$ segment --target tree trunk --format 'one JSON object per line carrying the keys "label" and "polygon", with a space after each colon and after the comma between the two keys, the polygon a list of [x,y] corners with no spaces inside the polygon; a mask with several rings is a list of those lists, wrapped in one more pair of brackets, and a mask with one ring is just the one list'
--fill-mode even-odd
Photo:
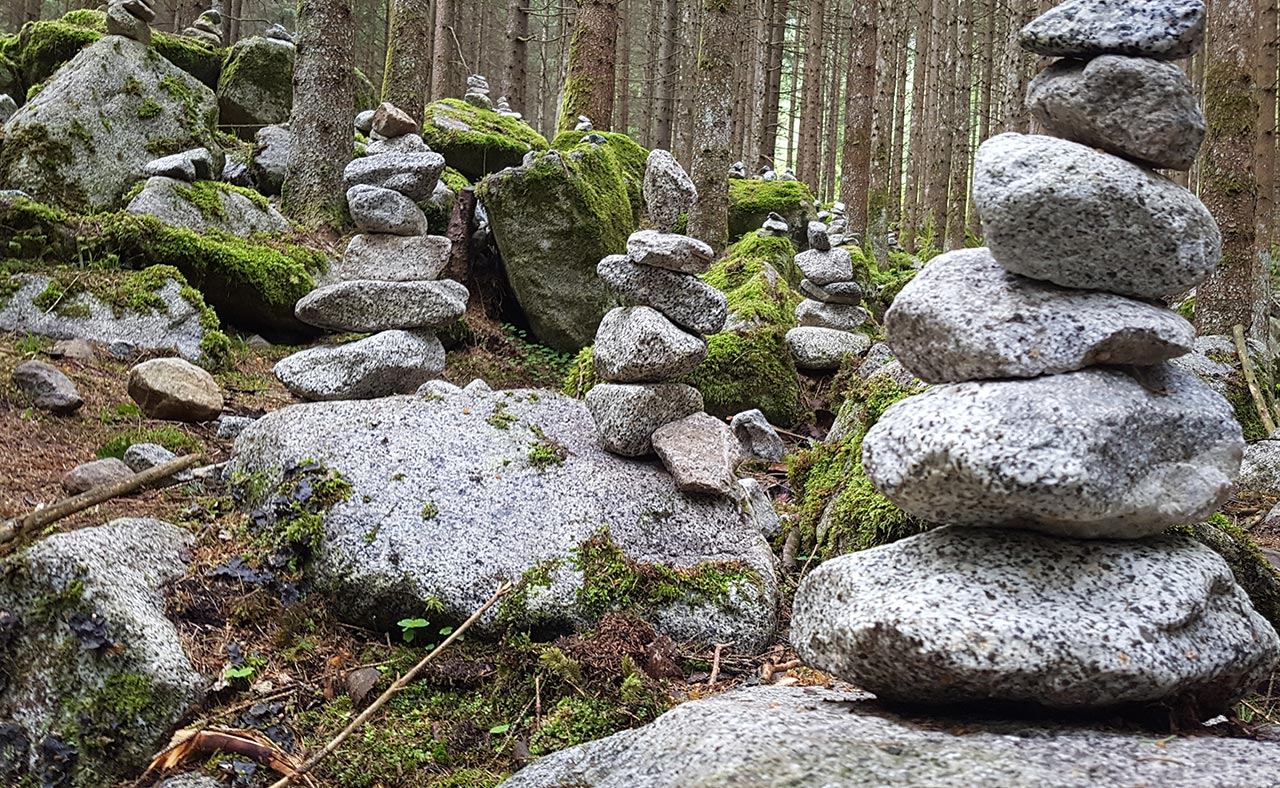
{"label": "tree trunk", "polygon": [[505,67],[504,90],[512,109],[527,114],[526,100],[528,81],[528,49],[530,6],[531,0],[508,0],[507,23],[508,56]]}
{"label": "tree trunk", "polygon": [[632,4],[626,0],[622,0],[618,13],[620,30],[617,54],[617,80],[615,89],[616,101],[613,128],[624,134],[630,134],[631,90],[631,36],[629,15]]}
{"label": "tree trunk", "polygon": [[965,247],[967,224],[967,211],[969,192],[970,153],[972,97],[973,30],[972,26],[973,0],[959,0],[957,10],[957,51],[959,83],[955,92],[952,116],[952,141],[949,194],[946,216],[944,250],[959,249]]}
{"label": "tree trunk", "polygon": [[769,54],[767,62],[767,87],[764,101],[765,113],[763,117],[758,151],[754,162],[748,161],[748,172],[753,173],[763,164],[773,162],[776,156],[779,126],[782,78],[786,31],[786,20],[791,0],[770,0],[769,45]]}
{"label": "tree trunk", "polygon": [[431,78],[430,42],[434,18],[429,0],[393,0],[381,97],[382,101],[391,103],[419,122],[424,117],[424,97]]}
{"label": "tree trunk", "polygon": [[579,114],[590,118],[595,128],[605,130],[612,128],[616,74],[616,59],[619,0],[578,0],[579,7],[570,44],[568,68],[558,127],[558,131],[573,130]]}
{"label": "tree trunk", "polygon": [[1277,0],[1261,0],[1260,23],[1257,40],[1258,64],[1258,81],[1260,100],[1255,156],[1258,185],[1256,243],[1259,254],[1264,257],[1263,263],[1269,270],[1272,262],[1271,249],[1274,239],[1276,141],[1277,79]]}
{"label": "tree trunk", "polygon": [[922,196],[925,125],[923,121],[925,112],[926,67],[929,55],[931,26],[929,17],[931,6],[930,0],[919,0],[916,16],[915,44],[913,52],[913,67],[911,112],[907,158],[905,165],[907,171],[904,203],[905,218],[899,240],[907,251],[914,252]]}
{"label": "tree trunk", "polygon": [[309,0],[299,5],[293,85],[295,98],[290,124],[291,142],[281,208],[294,221],[310,226],[326,224],[340,226],[346,220],[346,203],[342,177],[344,168],[353,158],[352,121],[354,114],[354,24],[351,0]]}
{"label": "tree trunk", "polygon": [[434,100],[449,98],[457,98],[454,89],[455,82],[452,76],[452,66],[455,43],[453,37],[453,29],[455,22],[455,4],[458,0],[436,0],[433,52],[433,60],[431,70],[431,90],[430,97]]}
{"label": "tree trunk", "polygon": [[894,120],[892,126],[892,140],[890,152],[890,199],[888,207],[888,217],[891,224],[900,222],[902,218],[904,183],[904,153],[908,106],[906,91],[910,75],[908,71],[909,37],[910,25],[909,12],[904,9],[897,21],[896,40],[896,56],[894,80]]}
{"label": "tree trunk", "polygon": [[[846,85],[844,135],[842,158],[841,199],[847,206],[849,233],[865,240],[867,233],[871,171],[873,110],[878,87],[883,90],[883,80],[877,80],[877,39],[878,8],[877,0],[855,3],[852,23]],[[878,212],[883,211],[883,199],[873,209]],[[880,49],[886,48],[882,41]]]}
{"label": "tree trunk", "polygon": [[1205,67],[1205,112],[1209,127],[1203,151],[1202,197],[1220,226],[1223,238],[1223,260],[1209,280],[1197,289],[1195,315],[1197,327],[1202,334],[1231,334],[1234,325],[1242,325],[1248,336],[1265,341],[1268,294],[1268,275],[1255,248],[1255,215],[1258,187],[1254,165],[1258,102],[1256,43],[1260,17],[1252,0],[1216,0],[1211,7],[1213,38]]}
{"label": "tree trunk", "polygon": [[704,0],[706,6],[696,73],[694,101],[697,108],[693,133],[694,151],[691,176],[697,190],[697,198],[689,214],[689,233],[706,243],[719,253],[728,243],[728,196],[727,173],[731,164],[729,147],[732,111],[732,83],[735,65],[732,55],[743,0]]}
{"label": "tree trunk", "polygon": [[660,42],[658,52],[658,68],[659,80],[657,88],[657,99],[658,107],[654,143],[656,149],[672,150],[675,109],[675,90],[678,73],[677,44],[677,36],[679,17],[679,9],[678,0],[665,0],[660,28]]}
{"label": "tree trunk", "polygon": [[796,168],[797,176],[817,193],[820,183],[820,158],[822,118],[824,108],[823,93],[823,58],[825,47],[823,26],[824,22],[824,0],[809,0],[801,81],[800,140]]}

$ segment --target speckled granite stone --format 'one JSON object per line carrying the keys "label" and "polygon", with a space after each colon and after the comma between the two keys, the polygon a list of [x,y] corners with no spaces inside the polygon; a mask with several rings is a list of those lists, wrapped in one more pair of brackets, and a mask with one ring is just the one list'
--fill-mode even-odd
{"label": "speckled granite stone", "polygon": [[1244,446],[1242,432],[1227,401],[1191,374],[1166,365],[1141,370],[1142,380],[1121,370],[1097,368],[1039,379],[943,385],[891,406],[863,440],[863,466],[875,487],[904,510],[926,521],[966,525],[1005,525],[1082,538],[1138,538],[1155,535],[1170,526],[1203,520],[1218,509],[1239,469]]}
{"label": "speckled granite stone", "polygon": [[1159,298],[1177,295],[1199,284],[1216,268],[1221,256],[1221,234],[1210,212],[1191,192],[1150,170],[1080,144],[1051,137],[1006,133],[988,140],[979,148],[975,163],[973,197],[984,225],[986,242],[996,260],[1012,272],[1074,288],[1103,290],[1141,298]]}
{"label": "speckled granite stone", "polygon": [[848,250],[839,247],[827,250],[810,249],[797,255],[795,261],[807,279],[821,288],[833,283],[850,281],[854,278],[851,255]]}
{"label": "speckled granite stone", "polygon": [[946,527],[875,549],[841,556],[818,566],[801,585],[795,598],[791,637],[799,655],[812,666],[857,684],[883,699],[934,704],[997,700],[1032,703],[1060,709],[1095,709],[1155,703],[1191,710],[1203,719],[1219,713],[1265,678],[1280,660],[1280,637],[1255,610],[1222,557],[1187,537],[1165,536],[1139,542],[1085,541],[1053,538],[1021,531]]}
{"label": "speckled granite stone", "polygon": [[1104,54],[1120,54],[1171,60],[1189,56],[1200,46],[1205,28],[1205,6],[1202,0],[1068,0],[1037,18],[1019,32],[1019,43],[1024,49],[1043,55],[1085,59]]}
{"label": "speckled granite stone", "polygon": [[634,263],[661,268],[686,274],[703,274],[708,270],[714,257],[714,252],[708,245],[694,238],[680,234],[659,232],[655,230],[643,230],[632,234],[627,241],[628,258]]}
{"label": "speckled granite stone", "polygon": [[467,287],[453,280],[395,282],[371,280],[350,280],[318,288],[299,300],[295,307],[295,313],[299,319],[311,325],[336,331],[373,332],[395,329],[427,329],[438,328],[455,322],[464,314],[469,297]]}
{"label": "speckled granite stone", "polygon": [[851,331],[863,325],[868,320],[868,312],[859,306],[831,303],[810,299],[804,299],[797,306],[794,313],[799,326],[808,326],[826,328],[844,331]]}
{"label": "speckled granite stone", "polygon": [[595,423],[601,444],[609,452],[623,456],[634,457],[650,454],[653,450],[652,435],[658,428],[704,409],[703,399],[698,390],[688,385],[672,383],[648,384],[616,384],[608,383],[595,385],[586,395],[585,402]]}
{"label": "speckled granite stone", "polygon": [[829,283],[825,286],[820,286],[807,279],[802,279],[799,286],[800,292],[808,298],[825,303],[857,305],[861,303],[863,296],[862,290],[858,283],[853,281]]}
{"label": "speckled granite stone", "polygon": [[1191,324],[1172,310],[1108,293],[1068,289],[1012,274],[999,265],[984,247],[947,253],[931,260],[899,294],[885,316],[885,331],[899,361],[922,381],[940,383],[1011,377],[1024,378],[1072,371],[1099,364],[1152,365],[1191,352],[1196,334]]}
{"label": "speckled granite stone", "polygon": [[625,383],[660,382],[680,377],[693,371],[707,357],[708,349],[706,341],[682,330],[656,310],[646,306],[614,308],[603,317],[597,332],[593,355],[593,364],[596,372],[603,380]]}
{"label": "speckled granite stone", "polygon": [[702,334],[715,334],[723,328],[727,317],[727,298],[722,292],[693,276],[650,266],[634,264],[624,255],[610,255],[601,260],[597,267],[597,273],[613,290],[625,299],[657,309],[673,322],[687,330]]}

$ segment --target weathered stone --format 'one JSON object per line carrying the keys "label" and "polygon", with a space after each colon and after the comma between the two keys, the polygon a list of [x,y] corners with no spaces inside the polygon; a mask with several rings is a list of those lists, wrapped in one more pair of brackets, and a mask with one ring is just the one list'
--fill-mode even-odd
{"label": "weathered stone", "polygon": [[77,495],[94,488],[111,484],[132,477],[134,472],[123,462],[115,457],[107,457],[82,464],[65,473],[60,482],[62,489],[70,495]]}
{"label": "weathered stone", "polygon": [[213,178],[213,158],[207,148],[197,148],[152,160],[147,163],[142,170],[146,176],[161,176],[190,182],[198,180],[209,180]]}
{"label": "weathered stone", "polygon": [[737,480],[736,488],[731,492],[731,496],[743,510],[752,523],[754,528],[768,539],[776,537],[782,531],[782,521],[775,509],[769,496],[755,479],[750,477]]}
{"label": "weathered stone", "polygon": [[1235,487],[1242,492],[1280,496],[1280,439],[1271,438],[1248,444],[1244,451],[1239,475]]}
{"label": "weathered stone", "polygon": [[343,174],[344,184],[348,189],[357,185],[368,185],[393,190],[416,202],[430,198],[445,167],[445,160],[440,154],[427,152],[423,153],[387,153],[353,159],[346,167]]}
{"label": "weathered stone", "polygon": [[691,179],[672,154],[665,150],[652,150],[648,156],[643,189],[644,196],[650,221],[659,232],[671,232],[679,222],[680,217],[690,209],[697,196],[697,191]]}
{"label": "weathered stone", "polygon": [[[277,210],[260,197],[256,200],[214,181],[191,184],[168,177],[156,176],[149,179],[143,189],[129,203],[126,209],[129,213],[154,216],[167,225],[189,229],[202,234],[214,230],[245,238],[258,233],[283,233],[290,229],[290,222]],[[215,200],[220,209],[214,213],[203,200]],[[193,190],[201,190],[197,197]]]}
{"label": "weathered stone", "polygon": [[607,383],[594,386],[586,395],[585,402],[595,422],[601,445],[609,452],[629,457],[645,456],[653,451],[651,437],[659,427],[703,410],[704,406],[701,394],[691,386],[673,383],[629,385]]}
{"label": "weathered stone", "polygon": [[125,10],[142,21],[149,24],[154,21],[156,14],[153,8],[144,0],[123,0],[119,3]]}
{"label": "weathered stone", "polygon": [[807,235],[810,249],[821,251],[830,251],[832,246],[828,231],[827,225],[820,221],[810,221],[807,226]]}
{"label": "weathered stone", "polygon": [[443,327],[460,319],[465,311],[469,295],[465,286],[452,280],[395,282],[367,280],[351,280],[321,287],[311,292],[297,303],[295,310],[299,319],[316,327],[345,332],[374,332],[395,329],[431,329]]}
{"label": "weathered stone", "polygon": [[657,564],[692,573],[738,561],[719,593],[688,591],[676,602],[653,599],[642,578],[628,593],[636,612],[672,638],[706,643],[736,640],[745,651],[772,643],[777,595],[771,550],[737,506],[726,500],[682,496],[659,465],[620,459],[601,450],[586,404],[548,391],[485,392],[469,385],[466,391],[442,397],[397,397],[361,402],[309,403],[270,413],[244,432],[237,442],[230,472],[248,475],[262,472],[272,484],[284,470],[312,460],[342,475],[351,485],[351,495],[324,515],[325,535],[309,566],[321,587],[332,587],[344,619],[394,631],[399,618],[420,615],[428,599],[443,605],[442,616],[456,621],[472,614],[503,580],[522,583],[512,602],[482,618],[477,631],[500,634],[512,622],[554,632],[585,626],[605,610],[587,601],[602,587],[617,591],[591,558],[580,564],[575,557],[586,543],[598,555],[605,544],[640,564]]}
{"label": "weathered stone", "polygon": [[413,200],[393,190],[367,185],[358,185],[348,189],[346,194],[349,211],[358,230],[363,233],[377,233],[410,236],[425,235],[428,229],[426,216]]}
{"label": "weathered stone", "polygon": [[205,370],[179,358],[159,358],[144,362],[131,369],[128,382],[129,395],[149,418],[191,422],[211,421],[220,414],[223,406],[223,398],[216,380]]}
{"label": "weathered stone", "polygon": [[370,128],[372,133],[384,138],[393,138],[409,134],[419,133],[421,129],[419,123],[406,113],[388,102],[384,102],[376,108]]}
{"label": "weathered stone", "polygon": [[821,287],[835,283],[852,281],[854,277],[850,251],[840,248],[836,248],[826,251],[812,249],[798,254],[795,259],[797,265],[808,280]]}
{"label": "weathered stone", "polygon": [[371,141],[365,148],[366,157],[388,154],[415,154],[432,152],[429,147],[418,134],[407,134],[402,136],[390,139],[379,139]]}
{"label": "weathered stone", "polygon": [[508,168],[521,166],[523,158],[532,151],[547,151],[548,140],[526,123],[472,106],[459,99],[441,99],[426,106],[422,138],[432,149],[444,155],[450,166],[472,182],[479,182],[487,176]]}
{"label": "weathered stone", "polygon": [[965,525],[1007,525],[1071,537],[1133,539],[1159,534],[1168,527],[1206,519],[1228,495],[1245,445],[1228,402],[1191,374],[1166,365],[1129,371],[1097,368],[1037,379],[945,385],[890,407],[863,441],[863,468],[877,489],[906,512],[927,521]]}
{"label": "weathered stone", "polygon": [[741,458],[739,443],[732,430],[722,421],[702,412],[697,412],[677,421],[666,424],[655,430],[651,438],[653,449],[675,480],[677,488],[684,493],[730,496],[737,484],[734,469]]}
{"label": "weathered stone", "polygon": [[715,253],[707,244],[688,236],[651,230],[642,230],[631,235],[627,241],[628,258],[636,264],[661,268],[685,274],[703,274],[709,269]]}
{"label": "weathered stone", "polygon": [[1142,298],[1173,297],[1195,286],[1215,269],[1221,256],[1221,236],[1214,218],[1194,195],[1172,181],[1132,163],[1073,142],[1049,137],[1006,133],[990,139],[978,149],[974,174],[974,201],[984,223],[986,241],[995,259],[1012,272],[1068,287],[1101,290]]}
{"label": "weathered stone", "polygon": [[795,317],[799,326],[819,327],[844,331],[852,331],[867,322],[869,316],[865,309],[857,306],[823,302],[804,298],[795,308]]}
{"label": "weathered stone", "polygon": [[732,419],[730,425],[740,443],[743,454],[749,457],[775,463],[783,461],[786,452],[784,443],[775,429],[760,410],[754,409],[737,414]]}
{"label": "weathered stone", "polygon": [[0,94],[0,126],[2,126],[16,113],[18,106],[15,100],[7,94]]}
{"label": "weathered stone", "polygon": [[616,308],[605,315],[598,330],[593,355],[594,370],[604,380],[623,383],[661,382],[683,376],[693,371],[707,357],[708,347],[705,341],[680,329],[656,310],[645,306]]}
{"label": "weathered stone", "polygon": [[800,292],[808,298],[824,303],[856,305],[860,304],[863,298],[863,292],[861,287],[856,281],[833,282],[821,287],[808,279],[802,279],[799,286]]}
{"label": "weathered stone", "polygon": [[39,361],[27,361],[14,368],[11,375],[12,381],[22,393],[29,397],[36,408],[58,415],[69,415],[80,409],[84,403],[74,382],[57,368]]}
{"label": "weathered stone", "polygon": [[1203,37],[1206,18],[1203,0],[1163,0],[1157,3],[1146,0],[1067,0],[1034,20],[1020,31],[1018,38],[1022,48],[1041,55],[1087,59],[1101,55],[1112,54],[1173,60],[1190,56],[1199,46]]}
{"label": "weathered stone", "polygon": [[146,22],[133,15],[120,4],[113,2],[108,4],[105,16],[105,28],[108,35],[122,36],[139,42],[145,45],[150,45],[152,40],[152,31]]}
{"label": "weathered stone", "polygon": [[333,281],[364,280],[401,281],[435,280],[440,277],[449,261],[451,243],[447,237],[430,235],[404,236],[377,234],[360,234],[352,238],[341,261],[331,265],[328,278]]}
{"label": "weathered stone", "polygon": [[228,440],[233,440],[256,420],[252,417],[223,414],[216,421],[216,434],[219,439]]}
{"label": "weathered stone", "polygon": [[296,49],[292,44],[272,38],[253,36],[235,42],[228,54],[220,74],[217,90],[220,123],[233,129],[237,135],[249,140],[262,126],[289,123],[293,104],[293,77]]}
{"label": "weathered stone", "polygon": [[792,622],[792,640],[801,658],[814,667],[854,682],[885,700],[941,704],[1001,700],[1065,709],[1107,709],[1149,704],[1190,711],[1202,720],[1222,712],[1269,674],[1280,659],[1280,636],[1254,609],[1223,558],[1187,537],[1162,536],[1135,542],[1060,539],[1022,531],[949,527],[826,561],[808,575],[797,592]]}
{"label": "weathered stone", "polygon": [[787,347],[797,367],[809,370],[831,370],[838,369],[846,358],[858,356],[867,351],[872,343],[866,334],[819,327],[797,327],[788,331],[785,338]]}
{"label": "weathered stone", "polygon": [[249,171],[258,190],[266,196],[280,196],[286,173],[291,144],[290,132],[287,125],[273,125],[261,128],[255,134],[255,144],[249,167]]}
{"label": "weathered stone", "polygon": [[52,358],[64,358],[76,361],[91,361],[95,359],[96,353],[92,343],[85,339],[71,339],[57,341],[46,353]]}
{"label": "weathered stone", "polygon": [[[175,453],[158,444],[150,443],[143,443],[130,445],[124,454],[123,461],[133,473],[140,473],[146,470],[163,465],[179,458]],[[192,470],[182,470],[168,478],[176,482],[189,481],[192,477]]]}
{"label": "weathered stone", "polygon": [[1195,337],[1194,327],[1172,310],[1108,293],[1067,289],[1009,273],[983,248],[954,251],[935,258],[901,290],[885,317],[885,331],[900,361],[925,382],[937,383],[998,378],[1027,378],[1073,371],[1096,365],[1155,365],[1192,351]]}
{"label": "weathered stone", "polygon": [[1071,59],[1057,62],[1031,80],[1026,105],[1050,134],[1109,151],[1156,168],[1190,170],[1208,129],[1191,81],[1179,66],[1149,59],[1107,55],[1084,62]]}
{"label": "weathered stone", "polygon": [[364,110],[357,113],[354,122],[355,130],[364,135],[367,136],[372,132],[373,120],[376,114],[375,110]]}
{"label": "weathered stone", "polygon": [[723,329],[727,316],[727,299],[725,294],[694,276],[634,263],[625,255],[611,255],[600,260],[597,271],[602,280],[623,298],[656,309],[677,325],[689,331],[706,335],[716,333]]}
{"label": "weathered stone", "polygon": [[337,345],[326,345],[301,351],[283,359],[274,366],[275,375],[296,396],[308,400],[368,399],[415,392],[423,383],[441,374],[445,366],[445,350],[433,333],[388,330],[358,341]]}

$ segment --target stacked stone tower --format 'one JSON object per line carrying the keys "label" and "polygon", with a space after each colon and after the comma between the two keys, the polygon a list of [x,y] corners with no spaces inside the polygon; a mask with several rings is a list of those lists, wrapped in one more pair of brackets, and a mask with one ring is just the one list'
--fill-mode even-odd
{"label": "stacked stone tower", "polygon": [[811,370],[836,370],[848,356],[864,354],[871,345],[870,337],[854,331],[869,320],[869,314],[860,305],[864,294],[854,277],[850,251],[832,244],[828,227],[819,221],[809,222],[807,232],[810,249],[796,256],[796,263],[805,277],[800,283],[800,290],[805,297],[795,309],[797,327],[788,331],[785,342],[798,368]]}
{"label": "stacked stone tower", "polygon": [[1205,12],[1201,0],[1069,0],[1023,29],[1020,43],[1035,54],[1063,57],[1030,85],[1029,106],[1053,137],[1004,134],[986,142],[977,153],[973,192],[990,248],[959,251],[935,259],[905,288],[885,318],[888,339],[905,368],[937,387],[891,407],[863,439],[863,468],[878,490],[915,517],[946,525],[923,535],[827,562],[805,580],[796,597],[792,639],[804,659],[888,699],[926,703],[1027,702],[1068,710],[1157,706],[1201,719],[1217,713],[1268,675],[1280,658],[1280,637],[1254,609],[1222,557],[1170,528],[1207,519],[1228,495],[1244,447],[1229,403],[1197,378],[1165,362],[1190,350],[1195,335],[1188,322],[1157,303],[1192,289],[1213,271],[1222,253],[1219,229],[1197,197],[1149,168],[1186,169],[1202,142],[1206,127],[1189,80],[1169,60],[1190,55],[1202,40]]}
{"label": "stacked stone tower", "polygon": [[330,331],[368,333],[374,335],[348,344],[319,346],[290,356],[277,363],[274,374],[297,396],[312,400],[359,399],[412,393],[423,383],[440,375],[445,365],[445,350],[433,331],[458,321],[465,312],[470,293],[460,282],[439,278],[447,266],[452,244],[447,238],[428,234],[427,220],[418,203],[431,199],[446,164],[442,156],[429,150],[418,134],[417,123],[389,103],[379,106],[372,123],[373,139],[364,157],[353,160],[343,173],[349,212],[360,233],[351,240],[340,263],[329,274],[331,280],[299,301],[294,312],[304,322]]}
{"label": "stacked stone tower", "polygon": [[106,32],[111,35],[119,35],[136,40],[149,45],[152,38],[150,24],[155,18],[156,14],[153,8],[144,0],[111,0],[107,7],[106,16]]}

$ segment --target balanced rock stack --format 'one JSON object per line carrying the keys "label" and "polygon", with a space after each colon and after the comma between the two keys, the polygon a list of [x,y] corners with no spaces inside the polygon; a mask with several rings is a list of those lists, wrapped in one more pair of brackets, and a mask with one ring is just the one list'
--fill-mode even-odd
{"label": "balanced rock stack", "polygon": [[336,332],[374,333],[369,337],[350,343],[312,348],[287,357],[276,365],[275,374],[295,395],[308,400],[362,399],[410,393],[444,371],[446,352],[433,331],[461,319],[470,296],[465,286],[455,281],[438,279],[448,263],[452,244],[446,237],[427,235],[427,219],[417,204],[430,198],[445,167],[443,157],[426,149],[411,118],[386,102],[378,108],[371,127],[374,138],[365,157],[353,160],[343,172],[349,210],[360,233],[350,241],[342,261],[329,272],[333,282],[318,288],[299,301],[294,312],[303,322]]}
{"label": "balanced rock stack", "polygon": [[1030,108],[1057,137],[1004,134],[984,143],[977,155],[973,192],[990,248],[959,251],[935,259],[904,289],[885,318],[888,338],[903,365],[936,388],[892,406],[864,437],[862,458],[867,477],[891,501],[918,518],[947,525],[922,535],[824,563],[797,592],[791,636],[804,660],[890,700],[939,704],[1004,701],[1083,711],[1154,707],[1181,719],[1204,719],[1220,712],[1270,674],[1280,659],[1280,637],[1252,606],[1224,560],[1205,546],[1167,529],[1208,518],[1228,495],[1245,444],[1229,404],[1199,379],[1164,362],[1192,349],[1193,327],[1154,302],[1187,291],[1214,271],[1222,250],[1216,223],[1194,195],[1146,167],[1187,168],[1206,130],[1189,82],[1168,60],[1193,53],[1204,33],[1204,7],[1200,0],[1071,0],[1034,21],[1020,32],[1021,45],[1037,54],[1071,58],[1051,66],[1030,85]]}
{"label": "balanced rock stack", "polygon": [[865,334],[854,331],[868,320],[869,314],[860,305],[864,293],[854,278],[851,254],[847,249],[832,245],[827,226],[816,220],[808,225],[809,250],[797,255],[796,262],[805,278],[800,282],[800,290],[805,297],[796,308],[795,315],[798,325],[787,333],[786,342],[797,368],[811,370],[830,370],[838,368],[846,356],[864,354],[871,346],[871,339]]}
{"label": "balanced rock stack", "polygon": [[723,293],[701,281],[697,275],[707,272],[714,257],[712,249],[699,240],[671,232],[697,195],[693,183],[671,154],[657,149],[649,155],[643,191],[653,229],[636,232],[627,240],[628,254],[607,257],[598,264],[598,274],[617,294],[638,306],[617,307],[604,316],[597,333],[593,359],[595,372],[604,382],[591,389],[585,398],[604,449],[623,456],[636,457],[657,452],[683,492],[729,495],[736,485],[733,469],[739,454],[737,439],[727,425],[703,412],[702,396],[694,387],[672,381],[690,373],[707,357],[708,347],[704,335],[720,332],[727,318],[727,300]]}
{"label": "balanced rock stack", "polygon": [[155,18],[156,14],[152,7],[144,0],[111,0],[107,7],[106,18],[106,27],[108,35],[119,35],[150,45],[152,37],[150,24]]}
{"label": "balanced rock stack", "polygon": [[464,97],[464,101],[478,108],[489,110],[493,110],[493,104],[490,95],[490,87],[485,77],[478,74],[468,76],[467,83],[468,87]]}
{"label": "balanced rock stack", "polygon": [[183,29],[182,35],[200,40],[215,47],[222,47],[222,35],[221,31],[222,15],[220,10],[214,8],[201,13],[190,27]]}

